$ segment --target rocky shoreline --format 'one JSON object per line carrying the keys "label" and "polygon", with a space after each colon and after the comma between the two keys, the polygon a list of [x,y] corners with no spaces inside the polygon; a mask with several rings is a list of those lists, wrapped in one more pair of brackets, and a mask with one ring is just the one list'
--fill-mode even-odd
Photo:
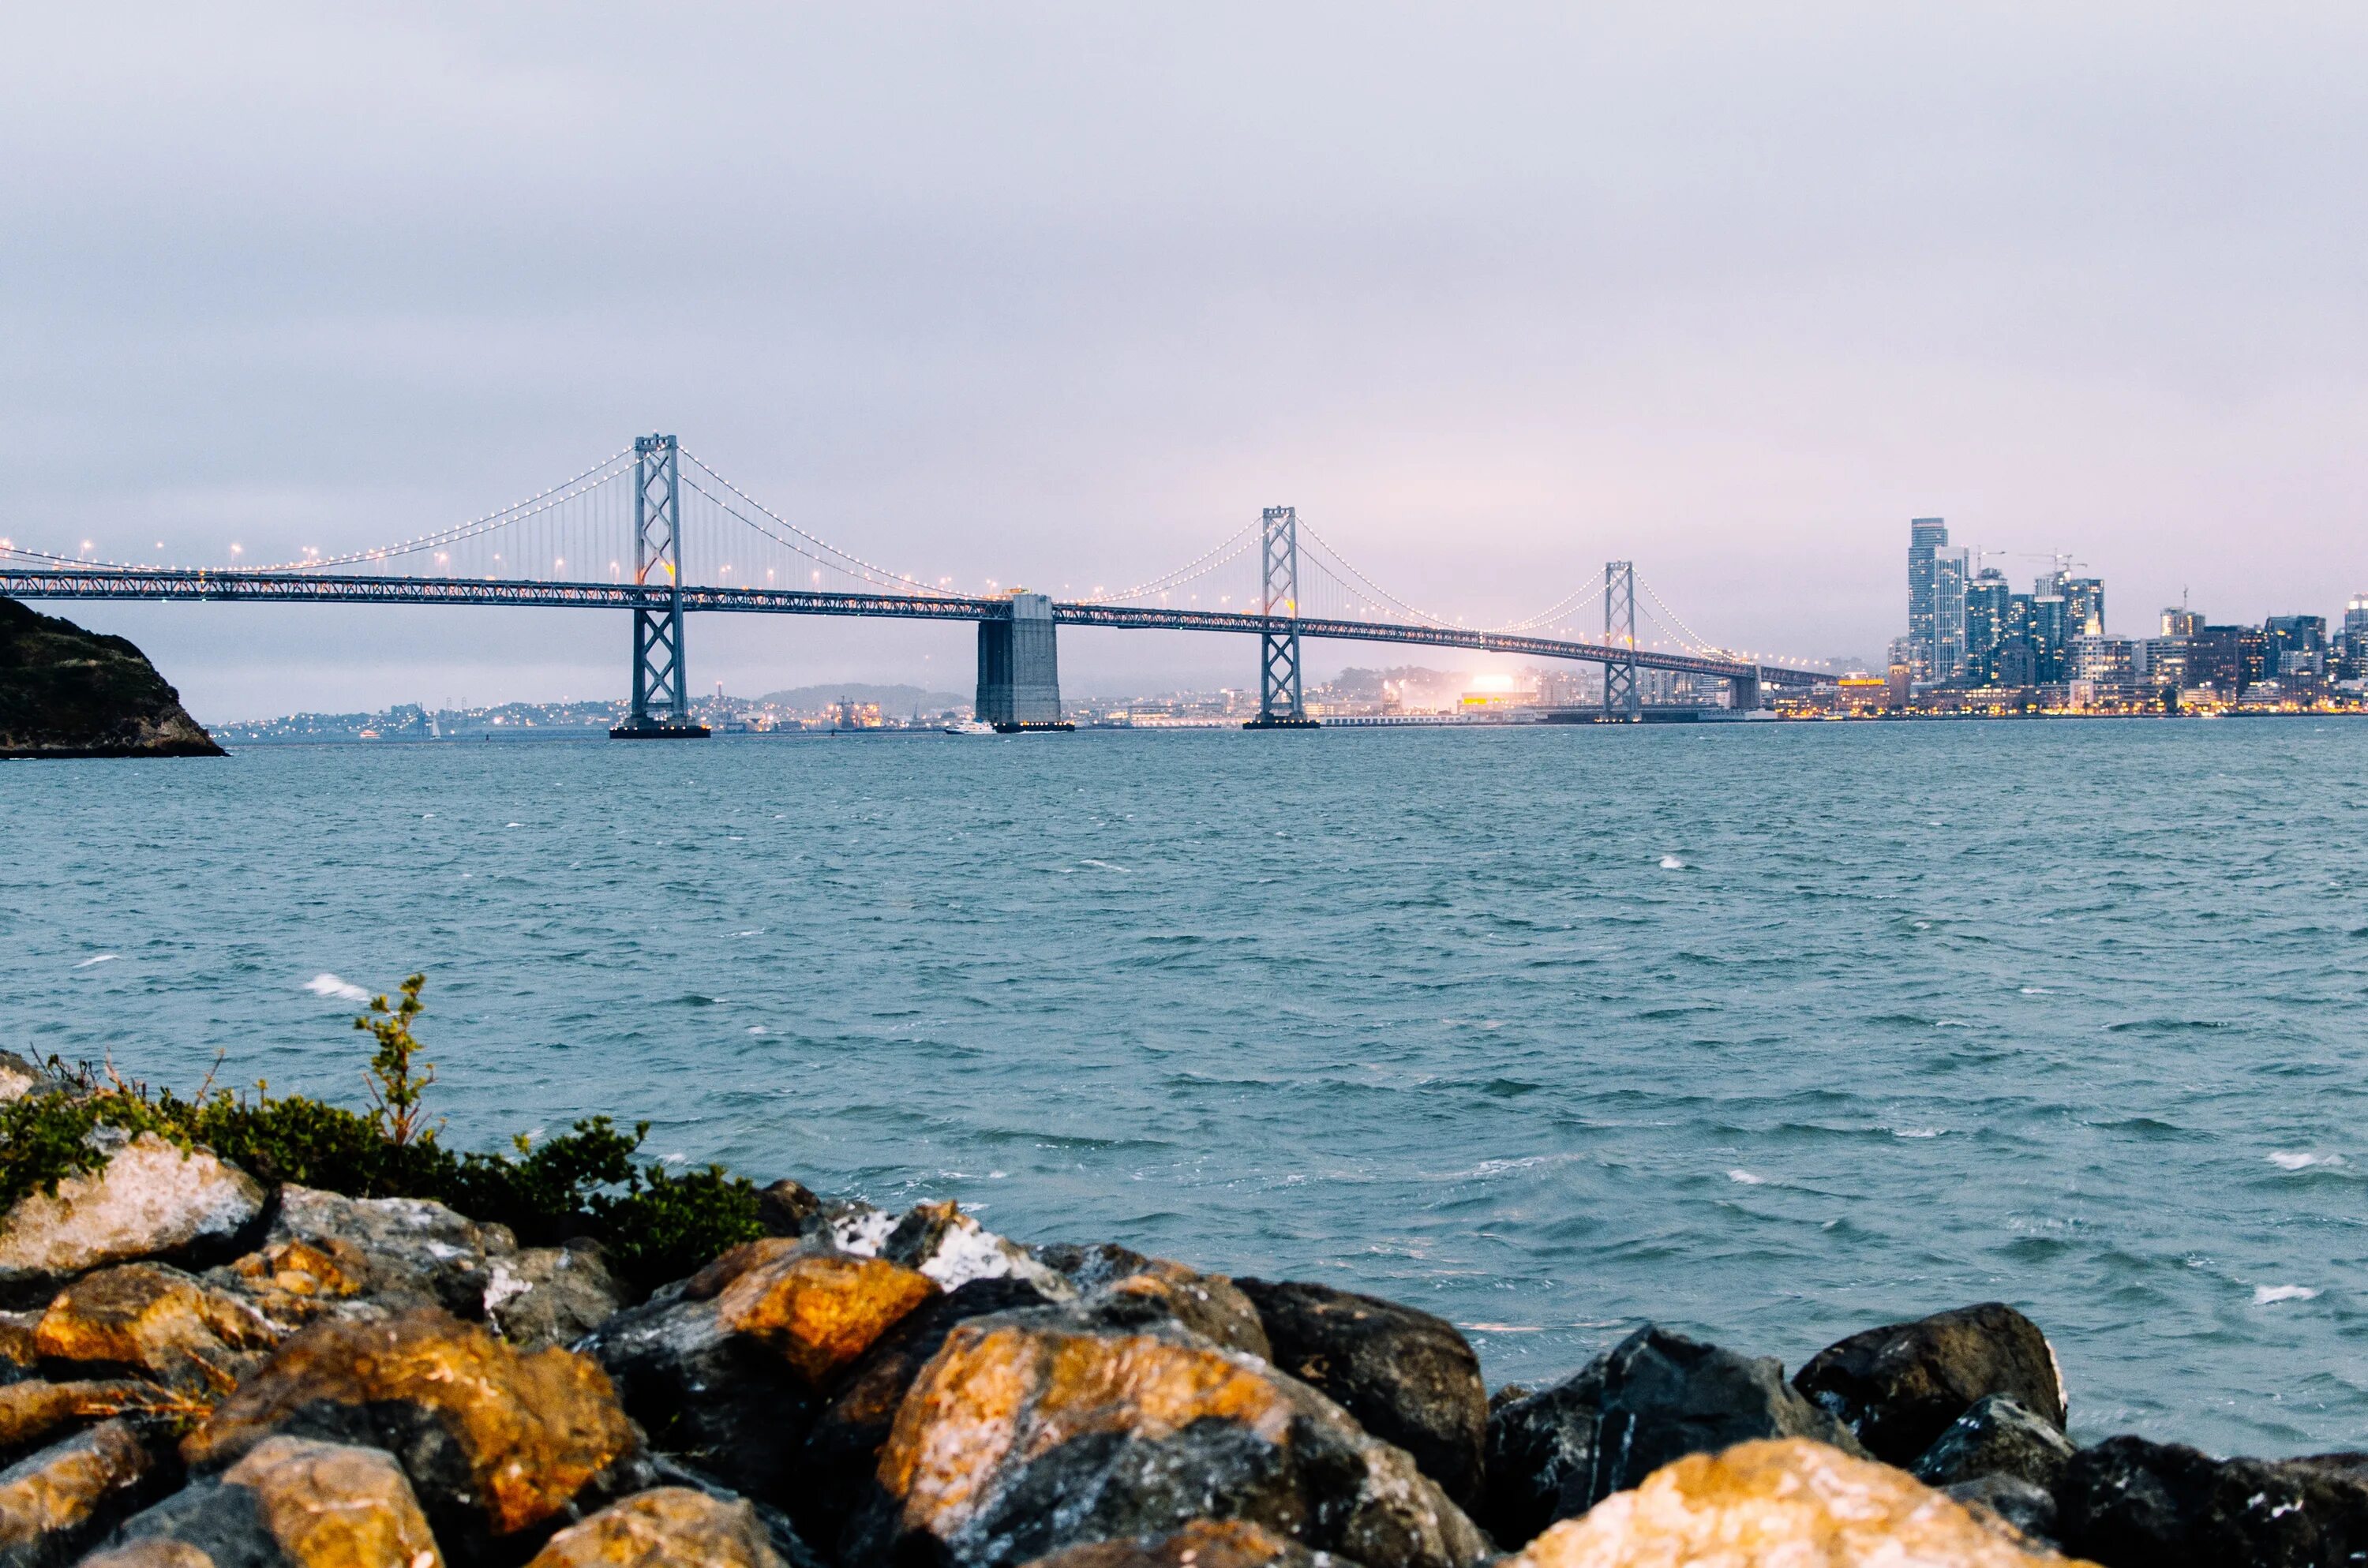
{"label": "rocky shoreline", "polygon": [[[951,1201],[892,1213],[779,1181],[756,1195],[761,1231],[684,1275],[636,1290],[588,1236],[537,1245],[433,1200],[349,1196],[264,1176],[203,1146],[104,1127],[85,1166],[17,1199],[0,1230],[0,1568],[179,1568],[704,1563],[795,1568],[1609,1568],[1651,1564],[2343,1564],[2368,1554],[2368,1455],[2230,1460],[2130,1435],[2079,1448],[2064,1435],[2068,1396],[2045,1335],[2013,1307],[1990,1302],[1865,1330],[1816,1355],[1797,1371],[1648,1324],[1558,1384],[1488,1390],[1463,1334],[1430,1313],[1315,1282],[1229,1278],[1105,1242],[1025,1244],[987,1232]],[[0,1052],[0,1102],[83,1089]]]}

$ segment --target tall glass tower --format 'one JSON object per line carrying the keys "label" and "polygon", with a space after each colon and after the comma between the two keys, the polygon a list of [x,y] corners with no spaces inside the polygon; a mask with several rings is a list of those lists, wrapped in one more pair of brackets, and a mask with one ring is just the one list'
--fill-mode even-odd
{"label": "tall glass tower", "polygon": [[[1944,520],[1938,517],[1912,519],[1908,562],[1908,641],[1910,679],[1923,683],[1946,678],[1947,671],[1935,669],[1939,652],[1938,555],[1947,548],[1948,537]],[[1959,603],[1962,616],[1962,573]],[[1962,646],[1962,627],[1956,642]]]}

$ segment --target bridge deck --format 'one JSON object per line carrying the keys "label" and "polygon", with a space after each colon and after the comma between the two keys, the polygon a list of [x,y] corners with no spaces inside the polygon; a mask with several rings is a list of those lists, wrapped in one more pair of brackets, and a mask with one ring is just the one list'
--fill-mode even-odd
{"label": "bridge deck", "polygon": [[[666,608],[676,597],[673,587],[618,583],[521,581],[407,576],[360,576],[294,572],[222,572],[188,569],[124,570],[0,569],[0,595],[21,599],[160,600],[505,606],[624,609]],[[1443,647],[1674,671],[1720,678],[1755,678],[1773,686],[1804,686],[1827,677],[1819,672],[1567,640],[1515,635],[1433,625],[1265,616],[1244,612],[1054,602],[1056,623],[1119,629],[1158,629],[1252,634],[1296,630],[1303,638]],[[682,610],[979,621],[1008,618],[1010,606],[1005,599],[684,585],[679,591]]]}

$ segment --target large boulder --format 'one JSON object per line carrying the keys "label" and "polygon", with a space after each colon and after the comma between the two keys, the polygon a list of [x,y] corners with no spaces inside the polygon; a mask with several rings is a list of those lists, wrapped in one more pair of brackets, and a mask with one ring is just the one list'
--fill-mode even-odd
{"label": "large boulder", "polygon": [[1994,1521],[2033,1547],[2053,1547],[2058,1540],[2058,1510],[2052,1492],[2010,1474],[1993,1473],[1950,1484],[1941,1490],[1980,1518]]}
{"label": "large boulder", "polygon": [[1897,1471],[1808,1440],[1784,1439],[1748,1442],[1720,1453],[1689,1455],[1651,1474],[1637,1487],[1607,1499],[1584,1517],[1557,1524],[1507,1563],[1507,1568],[1739,1568],[1782,1564],[1823,1568],[2064,1568],[2062,1559],[2012,1541],[1948,1498]]}
{"label": "large boulder", "polygon": [[2211,1568],[2236,1563],[2253,1568],[2310,1568],[2362,1562],[2368,1551],[2368,1455],[2346,1454],[2278,1461],[2251,1459],[2217,1460],[2190,1447],[2114,1437],[2073,1455],[2057,1490],[2057,1528],[2065,1548],[2113,1568]]}
{"label": "large boulder", "polygon": [[443,1558],[408,1479],[392,1456],[377,1449],[283,1437],[266,1438],[218,1476],[201,1480],[125,1523],[116,1537],[117,1549],[95,1561],[103,1568],[236,1568],[267,1563],[276,1568],[439,1568]]}
{"label": "large boulder", "polygon": [[127,1422],[110,1420],[34,1454],[0,1471],[0,1568],[47,1568],[69,1562],[143,1502],[159,1479],[159,1469],[151,1452]]}
{"label": "large boulder", "polygon": [[825,1544],[835,1541],[872,1488],[879,1458],[907,1392],[958,1324],[969,1319],[1046,1304],[1032,1284],[1008,1277],[973,1280],[923,1304],[887,1331],[848,1377],[814,1422],[792,1468],[801,1481],[786,1500],[807,1538]]}
{"label": "large boulder", "polygon": [[1329,1552],[1313,1551],[1292,1540],[1246,1520],[1195,1520],[1166,1538],[1141,1538],[1087,1542],[1038,1559],[1032,1568],[1355,1568]]}
{"label": "large boulder", "polygon": [[266,1194],[254,1178],[203,1149],[183,1150],[154,1133],[142,1133],[115,1146],[104,1166],[62,1178],[54,1193],[36,1192],[19,1200],[0,1221],[0,1303],[26,1306],[44,1301],[67,1280],[98,1267],[138,1259],[188,1261],[231,1247],[262,1212]]}
{"label": "large boulder", "polygon": [[1998,1474],[2011,1477],[2053,1494],[2077,1449],[2056,1426],[2033,1414],[2007,1394],[1986,1395],[1941,1434],[1910,1468],[1927,1484],[1947,1487]]}
{"label": "large boulder", "polygon": [[887,1332],[940,1292],[919,1272],[877,1258],[843,1255],[823,1243],[768,1237],[734,1248],[677,1288],[609,1319],[582,1343],[613,1377],[628,1410],[644,1426],[655,1446],[711,1471],[734,1489],[768,1502],[788,1502],[795,1456],[825,1397]]}
{"label": "large boulder", "polygon": [[1563,1383],[1541,1392],[1493,1396],[1488,1420],[1484,1494],[1474,1516],[1502,1548],[1518,1549],[1555,1521],[1582,1515],[1593,1502],[1596,1440],[1606,1358],[1599,1358]]}
{"label": "large boulder", "polygon": [[1476,1355],[1461,1333],[1442,1318],[1382,1300],[1313,1283],[1242,1278],[1235,1282],[1256,1309],[1271,1346],[1274,1363],[1338,1403],[1375,1436],[1402,1449],[1461,1506],[1476,1502],[1482,1479],[1487,1423],[1487,1395]]}
{"label": "large boulder", "polygon": [[75,1364],[77,1369],[102,1376],[112,1370],[141,1376],[187,1394],[212,1397],[226,1392],[277,1344],[284,1333],[244,1301],[169,1266],[129,1263],[85,1276],[56,1295],[35,1328],[35,1349],[45,1361]]}
{"label": "large boulder", "polygon": [[691,1487],[665,1486],[636,1494],[554,1535],[528,1568],[670,1568],[696,1563],[702,1568],[784,1568],[753,1507],[746,1502],[727,1503]]}
{"label": "large boulder", "polygon": [[597,1244],[584,1243],[525,1249],[509,1256],[491,1256],[483,1302],[487,1323],[514,1344],[529,1349],[574,1345],[625,1306],[627,1290],[610,1273]]}
{"label": "large boulder", "polygon": [[223,752],[181,706],[176,693],[135,645],[122,637],[88,631],[65,619],[40,613],[13,599],[0,598],[0,756],[220,756]]}
{"label": "large boulder", "polygon": [[524,1354],[483,1329],[434,1308],[419,1308],[379,1323],[324,1321],[291,1336],[183,1442],[183,1456],[199,1474],[225,1471],[271,1437],[300,1437],[385,1449],[403,1465],[446,1550],[465,1562],[504,1555],[648,1480],[639,1436],[598,1363],[561,1348]]}
{"label": "large boulder", "polygon": [[292,1326],[328,1317],[367,1321],[424,1306],[438,1306],[465,1320],[484,1318],[494,1259],[511,1257],[518,1250],[506,1226],[480,1224],[437,1202],[406,1199],[360,1199],[291,1185],[280,1187],[276,1212],[256,1250],[209,1274],[209,1282],[243,1295],[274,1321]]}
{"label": "large boulder", "polygon": [[1912,1463],[1975,1402],[1989,1394],[2005,1394],[2061,1429],[2066,1415],[2065,1391],[2053,1350],[2036,1324],[2010,1306],[1993,1301],[1861,1332],[1822,1350],[1801,1368],[1793,1381],[1800,1391],[1844,1422],[1873,1456],[1902,1467]]}
{"label": "large boulder", "polygon": [[1374,1568],[1472,1568],[1490,1553],[1486,1538],[1402,1450],[1373,1438],[1328,1399],[1269,1366],[1165,1322],[1129,1331],[1081,1325],[1058,1306],[960,1323],[904,1400],[876,1471],[877,1492],[846,1534],[841,1558],[853,1568],[929,1560],[949,1568],[1005,1568],[1087,1540],[1167,1536],[1197,1518],[1239,1518]]}
{"label": "large boulder", "polygon": [[1781,1365],[1771,1358],[1749,1358],[1648,1324],[1622,1342],[1603,1358],[1591,1502],[1639,1484],[1654,1471],[1688,1454],[1717,1452],[1736,1443],[1766,1438],[1805,1437],[1861,1457],[1864,1452],[1837,1419],[1810,1403],[1784,1381]]}

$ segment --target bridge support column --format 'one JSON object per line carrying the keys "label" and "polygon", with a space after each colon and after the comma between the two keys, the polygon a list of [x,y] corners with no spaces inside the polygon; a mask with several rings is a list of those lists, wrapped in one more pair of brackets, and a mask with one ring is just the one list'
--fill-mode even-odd
{"label": "bridge support column", "polygon": [[1260,653],[1260,708],[1258,716],[1244,724],[1245,729],[1312,729],[1319,726],[1304,711],[1298,620],[1296,522],[1295,507],[1269,507],[1262,513],[1262,589],[1259,614],[1270,621],[1282,617],[1289,622],[1284,629],[1262,631]]}
{"label": "bridge support column", "polygon": [[635,585],[647,587],[653,574],[660,574],[664,598],[656,604],[645,603],[633,608],[633,661],[630,717],[625,724],[610,730],[612,739],[706,738],[710,731],[689,721],[683,631],[678,454],[677,437],[655,435],[635,439]]}
{"label": "bridge support column", "polygon": [[1750,676],[1728,677],[1728,707],[1732,710],[1745,711],[1756,711],[1760,704],[1760,680],[1756,673]]}
{"label": "bridge support column", "polygon": [[1634,562],[1624,561],[1606,562],[1604,596],[1605,633],[1602,641],[1606,646],[1629,652],[1631,659],[1606,663],[1603,706],[1606,715],[1622,717],[1632,722],[1642,721],[1642,703],[1637,667],[1632,656],[1636,647]]}
{"label": "bridge support column", "polygon": [[974,717],[1004,733],[1072,730],[1074,725],[1063,720],[1058,686],[1056,631],[1051,597],[1043,594],[1019,593],[1009,596],[1009,616],[980,621]]}

